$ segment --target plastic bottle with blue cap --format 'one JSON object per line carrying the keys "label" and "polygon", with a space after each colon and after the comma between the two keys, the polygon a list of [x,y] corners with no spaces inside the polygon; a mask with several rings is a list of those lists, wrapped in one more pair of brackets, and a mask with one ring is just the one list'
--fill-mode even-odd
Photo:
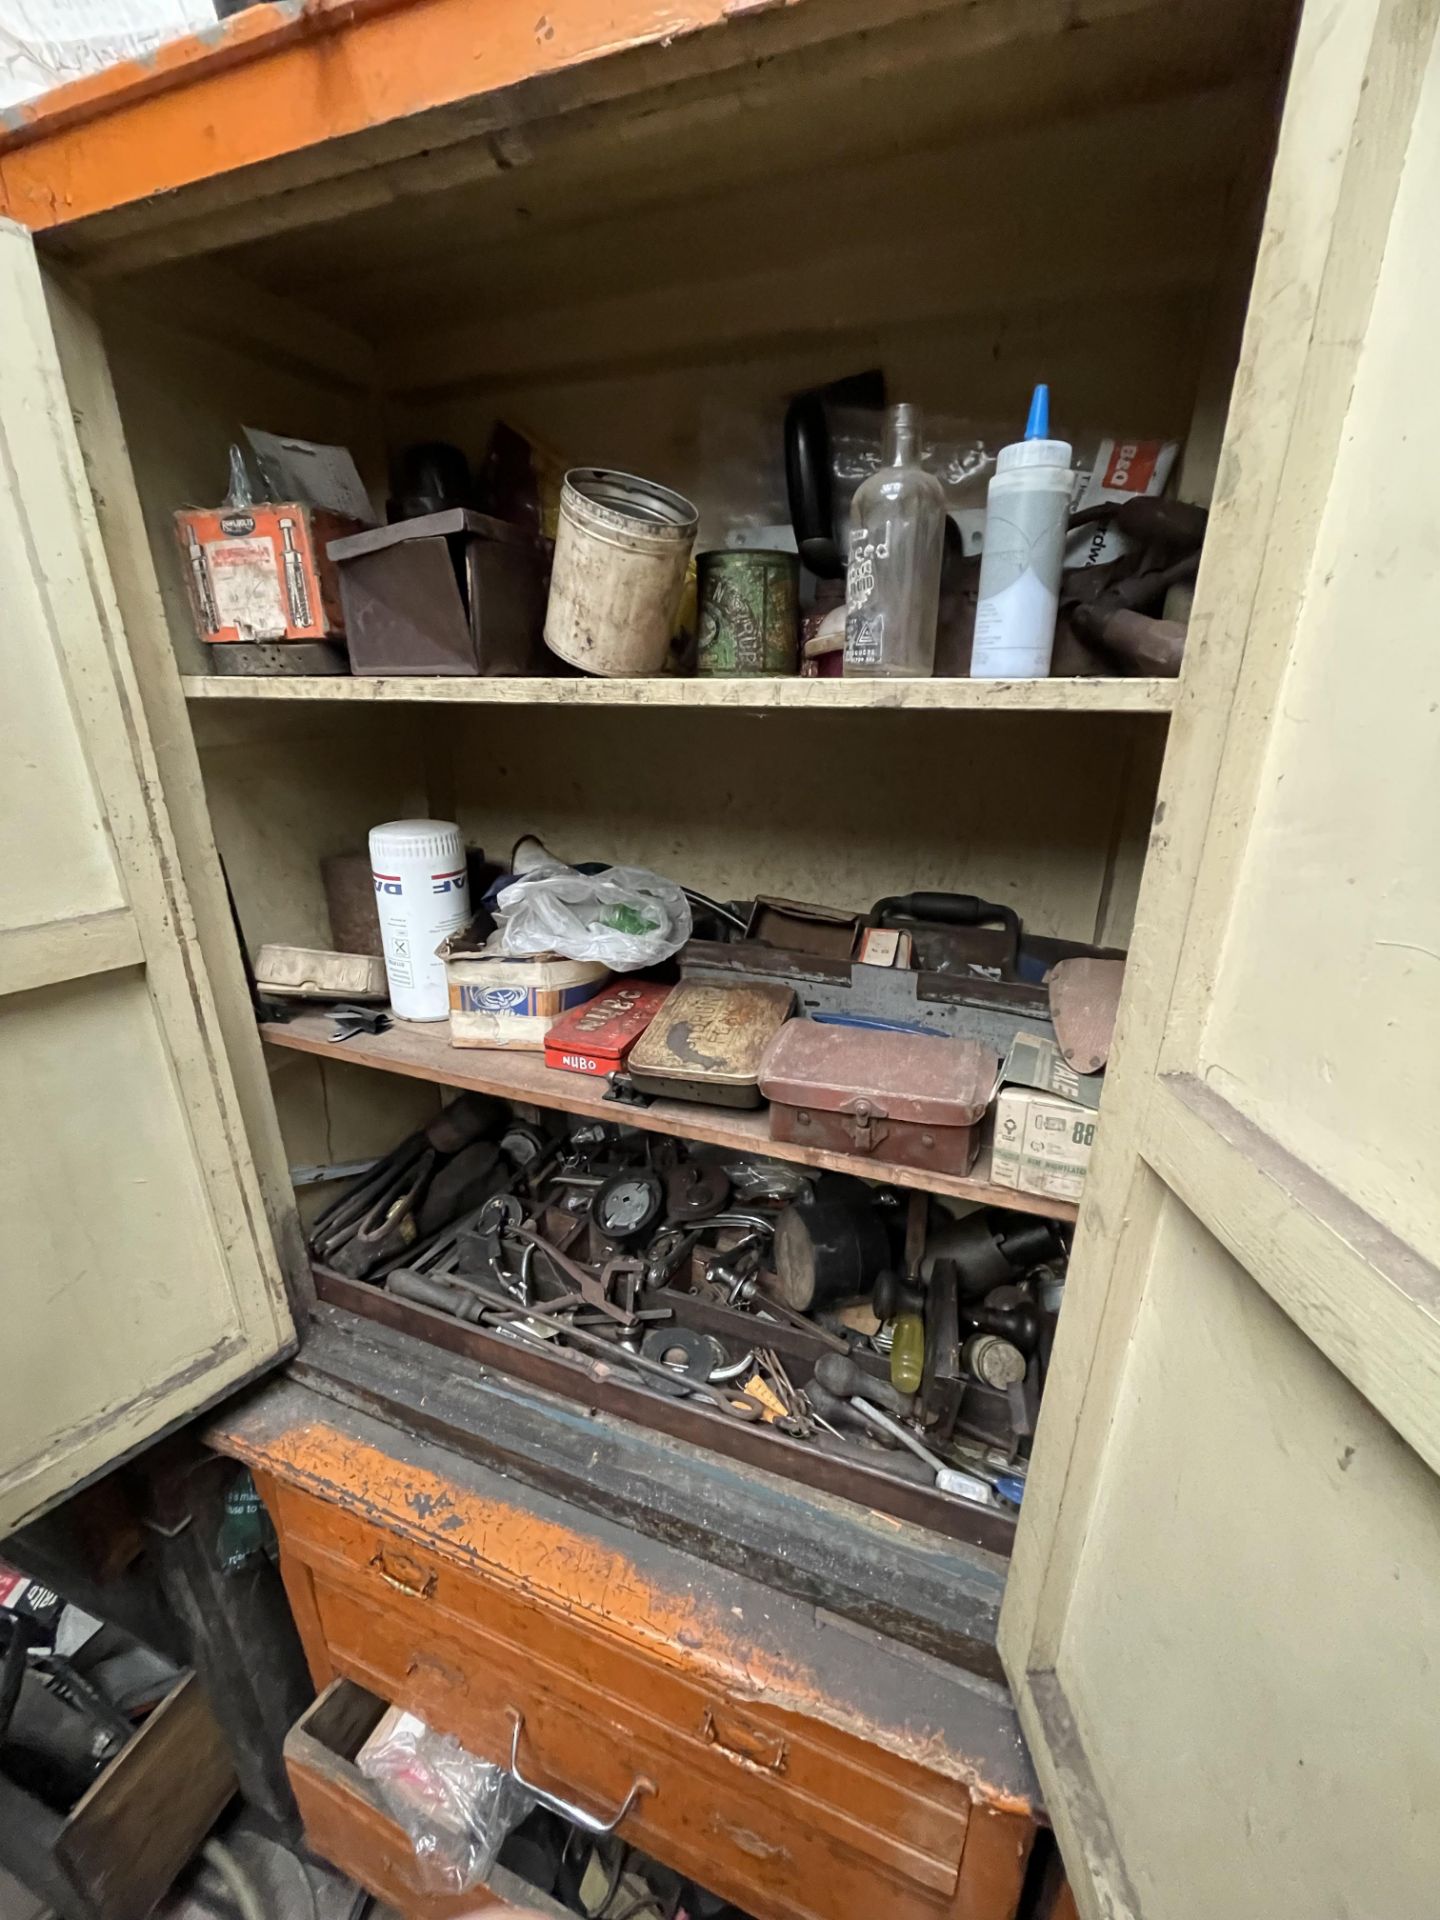
{"label": "plastic bottle with blue cap", "polygon": [[984,679],[1048,677],[1050,669],[1067,532],[1074,482],[1071,444],[1049,438],[1049,391],[1045,384],[1035,386],[1024,439],[1000,449],[988,493],[970,677]]}

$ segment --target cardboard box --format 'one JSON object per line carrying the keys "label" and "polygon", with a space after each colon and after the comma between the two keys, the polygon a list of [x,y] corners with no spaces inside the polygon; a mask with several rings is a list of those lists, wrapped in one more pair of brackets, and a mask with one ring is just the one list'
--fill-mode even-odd
{"label": "cardboard box", "polygon": [[256,504],[242,509],[182,509],[174,515],[191,604],[201,639],[211,643],[253,643],[269,641],[324,641],[344,636],[337,570],[325,552],[329,541],[357,532],[362,523],[330,511],[298,502]]}
{"label": "cardboard box", "polygon": [[1027,1034],[1017,1034],[1002,1069],[996,1101],[991,1179],[998,1186],[1069,1201],[1079,1200],[1095,1139],[1103,1076],[1075,1074],[1052,1041]]}

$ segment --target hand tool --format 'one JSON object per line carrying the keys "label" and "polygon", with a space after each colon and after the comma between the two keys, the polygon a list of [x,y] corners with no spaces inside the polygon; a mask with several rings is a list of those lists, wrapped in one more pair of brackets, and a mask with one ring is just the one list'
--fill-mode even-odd
{"label": "hand tool", "polygon": [[868,1398],[893,1414],[910,1415],[914,1407],[914,1395],[897,1390],[890,1381],[872,1376],[847,1355],[828,1353],[819,1358],[814,1370],[814,1378],[830,1393],[842,1399],[852,1399],[858,1395]]}
{"label": "hand tool", "polygon": [[761,1285],[761,1276],[757,1271],[737,1277],[727,1298],[727,1304],[753,1308],[759,1317],[770,1316],[786,1324],[802,1329],[837,1353],[849,1354],[849,1345],[844,1339],[777,1299]]}
{"label": "hand tool", "polygon": [[335,1021],[335,1026],[327,1037],[332,1043],[343,1043],[361,1034],[380,1035],[390,1030],[391,1021],[387,1012],[379,1008],[346,1003],[333,1005],[330,1010]]}
{"label": "hand tool", "polygon": [[[570,1324],[538,1310],[526,1311],[507,1306],[504,1310],[508,1315],[523,1316],[523,1320],[555,1325],[563,1336],[642,1374],[660,1379],[673,1391],[678,1376],[671,1368],[617,1348],[603,1339],[575,1328]],[[684,1383],[690,1395],[709,1401],[724,1412],[747,1421],[761,1421],[765,1411],[758,1401],[741,1391],[724,1385],[716,1386],[689,1376]]]}
{"label": "hand tool", "polygon": [[[533,1245],[548,1258],[558,1271],[574,1282],[580,1297],[596,1309],[623,1324],[632,1324],[635,1318],[633,1294],[628,1307],[617,1304],[611,1297],[609,1290],[615,1279],[624,1276],[634,1276],[637,1283],[644,1273],[643,1262],[618,1257],[608,1261],[598,1275],[591,1269],[574,1260],[539,1233],[527,1226],[517,1226],[510,1229],[512,1236]],[[551,1303],[551,1307],[570,1303],[568,1299]]]}
{"label": "hand tool", "polygon": [[983,1505],[993,1504],[991,1490],[987,1483],[975,1475],[951,1467],[929,1449],[907,1428],[862,1397],[853,1396],[849,1403],[876,1432],[889,1434],[932,1468],[935,1474],[935,1484],[939,1490],[966,1498]]}

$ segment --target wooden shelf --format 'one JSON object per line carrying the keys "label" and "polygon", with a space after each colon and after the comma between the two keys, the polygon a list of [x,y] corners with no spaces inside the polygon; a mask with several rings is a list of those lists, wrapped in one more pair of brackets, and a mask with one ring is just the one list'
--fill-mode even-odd
{"label": "wooden shelf", "polygon": [[661,677],[612,679],[557,677],[312,677],[188,675],[182,679],[187,698],[198,700],[345,703],[432,703],[483,705],[722,708],[745,710],[880,710],[1168,713],[1176,702],[1176,680],[1139,678],[1071,678],[989,681],[963,679],[835,680],[792,678],[716,679]]}
{"label": "wooden shelf", "polygon": [[[261,1036],[270,1045],[321,1056],[337,1063],[368,1067],[587,1117],[609,1121],[904,1187],[1008,1208],[1070,1223],[1078,1217],[1076,1205],[993,1185],[985,1178],[925,1173],[875,1159],[770,1141],[767,1109],[745,1111],[678,1101],[663,1101],[636,1109],[605,1100],[603,1081],[547,1068],[538,1054],[452,1047],[447,1023],[424,1024],[396,1021],[388,1032],[335,1044],[327,1038],[333,1023],[328,1013],[301,1014],[288,1023],[262,1023]],[[988,1150],[983,1148],[979,1168],[988,1173]]]}

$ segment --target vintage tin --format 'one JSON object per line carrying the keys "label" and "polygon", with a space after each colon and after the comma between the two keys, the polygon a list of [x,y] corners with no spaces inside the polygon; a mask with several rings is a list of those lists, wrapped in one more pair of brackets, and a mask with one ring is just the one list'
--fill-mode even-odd
{"label": "vintage tin", "polygon": [[765,1048],[793,1010],[794,994],[789,987],[772,984],[715,985],[685,980],[673,988],[628,1059],[630,1077],[637,1090],[653,1095],[732,1107],[753,1107],[762,1104],[757,1080]]}
{"label": "vintage tin", "polygon": [[774,551],[722,550],[702,554],[698,561],[699,641],[697,671],[700,676],[727,677],[785,676],[797,673],[799,660],[797,555]]}
{"label": "vintage tin", "polygon": [[979,1148],[979,1127],[995,1090],[999,1063],[997,1053],[973,1040],[798,1019],[781,1028],[768,1046],[758,1075],[760,1091],[771,1103],[771,1136],[774,1140],[865,1156],[926,1171],[962,1175],[968,1172]]}
{"label": "vintage tin", "polygon": [[618,1070],[669,994],[667,985],[624,977],[614,981],[586,1005],[563,1016],[545,1036],[545,1066],[602,1078]]}

